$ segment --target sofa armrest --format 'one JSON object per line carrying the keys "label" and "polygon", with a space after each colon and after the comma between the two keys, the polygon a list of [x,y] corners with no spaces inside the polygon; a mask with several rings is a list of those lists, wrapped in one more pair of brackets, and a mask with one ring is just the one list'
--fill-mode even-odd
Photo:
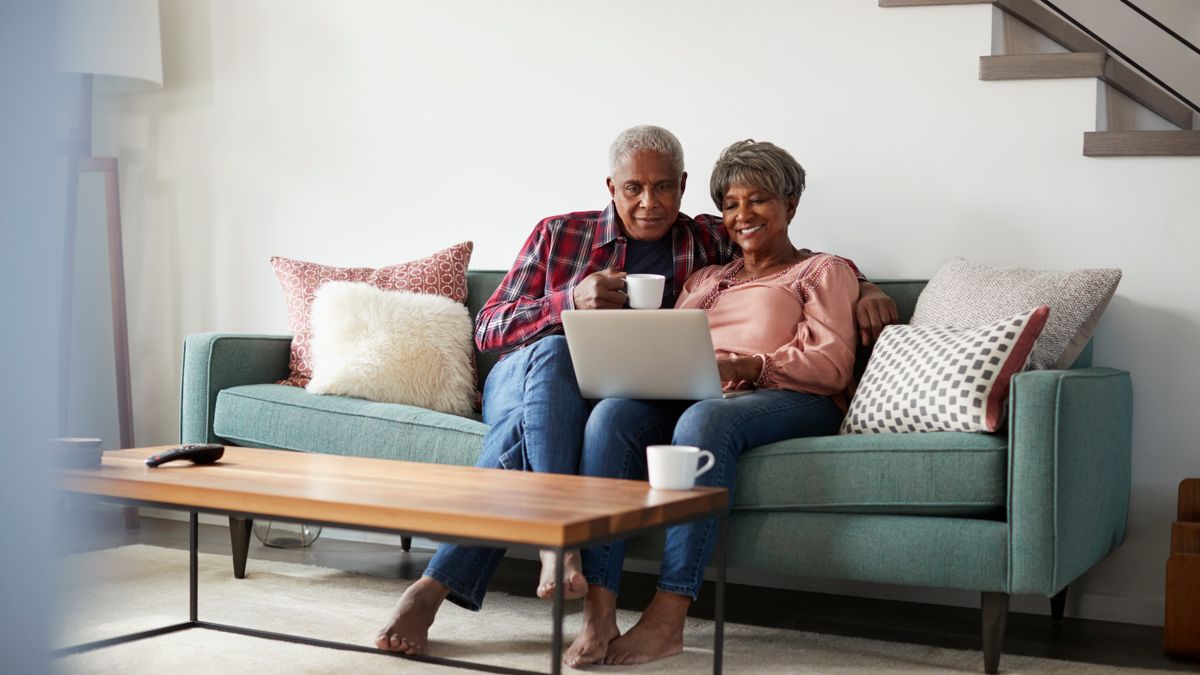
{"label": "sofa armrest", "polygon": [[204,333],[187,336],[184,343],[181,392],[180,443],[203,443],[220,442],[213,432],[213,413],[218,392],[226,388],[248,384],[269,383],[288,378],[291,336],[277,336],[219,333]]}
{"label": "sofa armrest", "polygon": [[1129,372],[1108,368],[1088,368],[1062,371],[1031,371],[1014,376],[1010,396],[1008,491],[1007,515],[1010,528],[1009,592],[1054,595],[1123,542],[1131,482],[1132,392]]}

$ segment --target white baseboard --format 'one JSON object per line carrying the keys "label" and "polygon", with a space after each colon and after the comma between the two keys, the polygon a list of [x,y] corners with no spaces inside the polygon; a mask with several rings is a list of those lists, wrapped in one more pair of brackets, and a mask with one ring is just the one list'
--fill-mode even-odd
{"label": "white baseboard", "polygon": [[[733,583],[846,596],[962,607],[979,607],[980,599],[979,592],[787,576],[730,568],[726,579]],[[1163,625],[1165,608],[1163,597],[1149,595],[1115,594],[1083,591],[1069,592],[1065,613],[1069,617],[1157,626]],[[325,528],[320,535],[325,538],[399,546],[401,536],[336,528]],[[1018,595],[1010,598],[1010,612],[1049,615],[1049,601],[1046,597]],[[180,521],[187,521],[187,514],[177,511],[141,507],[141,516]],[[626,563],[626,569],[649,574],[658,573],[657,562],[631,560]],[[228,527],[227,517],[202,514],[198,521],[203,524]],[[412,546],[418,550],[435,550],[438,544],[430,540],[414,536]],[[534,559],[534,554],[514,551],[508,555],[522,559]]]}

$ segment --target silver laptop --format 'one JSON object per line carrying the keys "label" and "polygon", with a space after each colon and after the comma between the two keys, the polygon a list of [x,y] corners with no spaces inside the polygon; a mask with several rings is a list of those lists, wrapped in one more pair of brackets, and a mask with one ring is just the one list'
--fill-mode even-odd
{"label": "silver laptop", "polygon": [[623,398],[696,400],[718,398],[723,396],[706,313],[697,309],[662,309],[658,310],[566,310],[562,312],[562,321],[580,391],[587,398]]}

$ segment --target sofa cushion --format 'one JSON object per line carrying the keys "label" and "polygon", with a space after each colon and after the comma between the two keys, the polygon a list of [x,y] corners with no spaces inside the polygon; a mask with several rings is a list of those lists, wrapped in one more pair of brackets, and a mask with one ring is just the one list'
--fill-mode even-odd
{"label": "sofa cushion", "polygon": [[379,403],[354,398],[316,395],[296,387],[274,384],[258,384],[226,388],[217,395],[213,426],[216,435],[236,445],[471,466],[479,455],[487,426],[477,420],[399,404]]}
{"label": "sofa cushion", "polygon": [[734,510],[807,511],[944,516],[1001,516],[1006,503],[1007,438],[1001,435],[954,432],[813,437],[780,442],[746,451],[738,461]]}

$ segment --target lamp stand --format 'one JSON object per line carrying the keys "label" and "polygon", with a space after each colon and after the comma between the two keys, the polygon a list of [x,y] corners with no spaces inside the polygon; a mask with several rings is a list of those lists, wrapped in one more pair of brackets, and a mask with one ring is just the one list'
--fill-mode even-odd
{"label": "lamp stand", "polygon": [[62,316],[63,334],[60,338],[60,433],[65,434],[69,404],[74,276],[79,175],[85,173],[103,173],[105,178],[105,194],[111,307],[120,444],[121,448],[133,448],[132,402],[122,234],[119,199],[118,162],[115,157],[91,157],[92,74],[82,76],[80,129],[77,138],[68,143],[69,162],[67,218],[64,241],[64,279]]}
{"label": "lamp stand", "polygon": [[79,173],[99,172],[105,175],[106,212],[112,321],[120,442],[120,448],[134,448],[133,438],[130,364],[123,256],[123,246],[119,199],[118,162],[115,157],[87,157],[81,159],[78,166]]}

